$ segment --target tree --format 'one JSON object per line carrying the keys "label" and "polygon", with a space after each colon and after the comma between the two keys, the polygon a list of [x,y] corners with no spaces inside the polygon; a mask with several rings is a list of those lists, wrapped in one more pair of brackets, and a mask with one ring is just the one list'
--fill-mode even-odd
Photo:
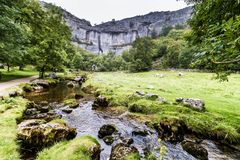
{"label": "tree", "polygon": [[0,52],[0,61],[8,66],[8,72],[11,65],[15,65],[19,62],[21,62],[23,55],[25,51],[25,48],[23,44],[25,43],[27,39],[26,34],[26,26],[23,25],[18,19],[20,11],[19,7],[23,2],[20,0],[19,1],[15,0],[10,1],[0,0]]}
{"label": "tree", "polygon": [[[67,51],[71,45],[71,34],[70,30],[64,21],[62,13],[59,8],[50,4],[46,4],[43,9],[40,5],[38,1],[30,0],[29,3],[21,10],[24,10],[23,15],[25,23],[29,25],[29,30],[30,34],[29,35],[30,43],[28,44],[29,48],[29,52],[31,56],[32,65],[33,63],[39,72],[40,77],[43,78],[45,71],[50,70],[54,70],[63,68],[64,64],[66,63],[67,57]],[[31,11],[35,11],[33,15]]]}
{"label": "tree", "polygon": [[235,66],[240,64],[239,47],[239,32],[240,0],[187,0],[185,1],[189,3],[194,3],[194,11],[193,16],[189,23],[192,29],[192,32],[190,40],[191,44],[198,46],[199,49],[202,50],[201,58],[203,62],[206,62],[206,59],[210,59],[210,63],[214,66],[215,71],[218,73],[218,77],[223,77],[220,72],[227,73],[224,71],[231,69],[231,67]]}
{"label": "tree", "polygon": [[153,50],[154,44],[151,38],[147,37],[143,38],[138,38],[134,41],[133,46],[134,47],[130,50],[130,54],[132,54],[131,64],[130,67],[130,71],[134,72],[145,71],[150,70],[152,65]]}
{"label": "tree", "polygon": [[161,36],[167,36],[168,34],[173,28],[172,26],[164,26],[162,29],[162,31],[160,35]]}

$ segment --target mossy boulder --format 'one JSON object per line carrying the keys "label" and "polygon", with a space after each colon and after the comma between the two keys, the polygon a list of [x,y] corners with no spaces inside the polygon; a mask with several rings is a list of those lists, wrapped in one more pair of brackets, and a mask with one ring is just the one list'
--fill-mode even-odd
{"label": "mossy boulder", "polygon": [[53,160],[99,160],[100,158],[101,147],[97,140],[89,136],[83,136],[85,137],[76,138],[70,141],[66,141],[55,144],[54,146],[48,149],[46,149],[39,153],[37,160],[48,160],[46,159]]}
{"label": "mossy boulder", "polygon": [[31,85],[34,86],[40,86],[44,88],[49,88],[50,87],[50,83],[46,80],[42,80],[38,79],[36,80],[34,80]]}
{"label": "mossy boulder", "polygon": [[75,99],[80,99],[84,97],[85,96],[81,93],[76,93],[75,95]]}
{"label": "mossy boulder", "polygon": [[33,91],[33,87],[29,84],[26,84],[22,87],[23,91],[28,92],[32,92]]}
{"label": "mossy boulder", "polygon": [[125,144],[121,143],[118,144],[112,148],[111,154],[110,156],[110,160],[127,160],[131,157],[134,156],[134,160],[140,160],[140,158],[139,151],[133,146],[129,146]]}
{"label": "mossy boulder", "polygon": [[71,82],[71,81],[67,83],[67,85],[69,88],[73,88],[75,86],[74,82]]}
{"label": "mossy boulder", "polygon": [[204,112],[206,110],[205,107],[205,102],[203,100],[191,98],[176,98],[176,102],[179,103],[180,103],[187,107],[197,111]]}
{"label": "mossy boulder", "polygon": [[151,100],[155,100],[159,98],[160,97],[156,94],[152,94],[150,93],[145,95],[147,99]]}
{"label": "mossy boulder", "polygon": [[196,158],[200,160],[208,160],[208,153],[206,149],[201,146],[202,145],[193,142],[185,141],[181,143],[181,144],[183,148],[183,149]]}
{"label": "mossy boulder", "polygon": [[57,142],[64,140],[69,140],[75,137],[77,133],[76,134],[76,129],[68,127],[65,125],[61,123],[46,123],[46,121],[42,120],[27,120],[25,121],[24,121],[18,125],[17,134],[17,139],[20,143],[23,148],[35,148],[36,150],[40,150],[45,147],[50,146]]}
{"label": "mossy boulder", "polygon": [[116,127],[114,125],[106,124],[108,125],[103,125],[98,132],[98,136],[99,138],[103,138],[107,136],[110,136],[117,131]]}
{"label": "mossy boulder", "polygon": [[17,91],[14,91],[9,93],[9,97],[16,97],[21,95],[21,93]]}
{"label": "mossy boulder", "polygon": [[64,105],[66,105],[70,107],[68,108],[73,108],[74,109],[78,107],[79,107],[79,103],[75,100],[77,99],[68,99],[64,101]]}
{"label": "mossy boulder", "polygon": [[187,128],[185,124],[182,120],[174,119],[163,119],[160,123],[158,127],[157,125],[157,130],[161,139],[167,141],[174,143],[180,142],[184,140],[184,136],[186,131],[187,131]]}
{"label": "mossy boulder", "polygon": [[93,109],[102,108],[108,107],[109,105],[109,103],[106,97],[100,95],[100,96],[97,97],[94,102],[92,106],[93,106]]}
{"label": "mossy boulder", "polygon": [[103,139],[103,140],[107,145],[111,145],[114,141],[114,137],[112,136],[105,136]]}

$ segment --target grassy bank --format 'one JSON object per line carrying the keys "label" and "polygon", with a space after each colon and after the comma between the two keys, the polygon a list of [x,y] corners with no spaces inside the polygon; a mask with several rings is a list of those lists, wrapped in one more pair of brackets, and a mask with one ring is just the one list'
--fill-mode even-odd
{"label": "grassy bank", "polygon": [[0,153],[0,159],[3,160],[18,160],[20,159],[18,151],[17,152],[18,146],[16,140],[15,141],[16,135],[16,130],[17,126],[16,122],[16,118],[21,117],[23,111],[27,102],[28,101],[24,99],[19,97],[17,98],[6,98],[5,100],[1,100],[0,105]]}
{"label": "grassy bank", "polygon": [[21,71],[16,68],[12,68],[8,73],[7,69],[0,69],[0,71],[2,74],[2,80],[1,78],[0,82],[4,82],[16,79],[28,77],[35,75],[39,74],[37,73],[39,72],[34,71],[32,68],[28,67],[22,71]]}
{"label": "grassy bank", "polygon": [[95,159],[92,157],[98,156],[94,154],[99,154],[101,149],[100,148],[100,144],[93,138],[89,136],[83,136],[85,137],[76,138],[70,141],[59,142],[52,147],[48,149],[45,149],[41,152],[40,152],[38,157],[37,160],[67,160],[65,159],[72,160],[80,160],[78,159],[84,160],[88,160]]}
{"label": "grassy bank", "polygon": [[[155,122],[159,122],[161,119],[168,118],[175,118],[184,120],[190,129],[194,132],[208,136],[214,137],[220,140],[225,140],[230,143],[240,143],[240,91],[238,88],[240,85],[240,75],[233,75],[229,77],[229,82],[220,82],[212,79],[214,74],[206,73],[183,72],[183,76],[179,77],[178,72],[168,71],[151,71],[153,72],[137,73],[122,73],[118,72],[114,73],[94,73],[86,85],[90,84],[97,88],[100,92],[111,100],[112,105],[117,106],[123,110],[127,110],[133,106],[137,107],[138,113],[133,113],[140,118],[149,117]],[[175,105],[173,103],[177,97],[192,98],[198,98],[204,100],[206,104],[206,112],[201,113],[180,105]],[[159,102],[133,96],[136,91],[144,91],[148,93],[158,94],[159,96],[168,100],[169,104],[162,104]]]}

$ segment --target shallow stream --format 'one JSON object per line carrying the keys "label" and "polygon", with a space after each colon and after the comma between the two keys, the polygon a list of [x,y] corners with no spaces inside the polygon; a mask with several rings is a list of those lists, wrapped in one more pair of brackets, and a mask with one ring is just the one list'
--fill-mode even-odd
{"label": "shallow stream", "polygon": [[[156,131],[148,127],[144,124],[139,123],[127,117],[127,112],[121,115],[117,116],[113,116],[108,112],[92,110],[93,100],[86,100],[84,101],[80,101],[80,106],[71,113],[69,114],[64,113],[59,107],[55,109],[57,113],[61,115],[68,125],[72,127],[77,128],[77,136],[90,135],[96,138],[100,142],[102,149],[101,156],[101,160],[108,160],[110,155],[112,146],[122,141],[120,139],[132,138],[134,141],[133,145],[138,149],[142,156],[144,156],[144,151],[147,150],[159,157],[160,152],[160,147],[166,146],[166,152],[163,159],[184,160],[194,160],[195,158],[183,150],[180,144],[173,144],[166,142],[158,142],[158,135]],[[40,103],[42,101],[46,101],[49,103],[62,103],[64,99],[74,97],[75,93],[80,92],[80,87],[71,88],[67,88],[66,83],[61,83],[55,87],[48,90],[44,90],[40,92],[32,92],[25,95],[26,98],[36,103]],[[240,159],[240,154],[236,151],[234,151],[228,148],[227,149],[217,145],[212,141],[208,140],[204,140],[202,144],[208,151],[209,159],[217,160],[221,160]],[[101,126],[105,124],[114,124],[118,130],[118,134],[114,135],[115,140],[112,145],[106,145],[104,141],[98,138],[98,132]],[[133,135],[132,132],[137,130],[144,130],[148,132],[148,136]]]}

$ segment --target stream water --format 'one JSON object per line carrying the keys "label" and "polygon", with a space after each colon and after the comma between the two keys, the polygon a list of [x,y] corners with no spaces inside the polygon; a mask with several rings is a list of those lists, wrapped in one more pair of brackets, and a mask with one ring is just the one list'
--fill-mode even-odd
{"label": "stream water", "polygon": [[[195,158],[183,150],[180,144],[173,144],[166,142],[158,142],[158,135],[156,131],[150,128],[143,124],[137,122],[127,117],[127,113],[117,116],[113,116],[108,112],[92,110],[93,100],[86,100],[84,101],[80,101],[80,107],[74,109],[72,113],[68,114],[64,113],[59,107],[55,109],[57,113],[61,115],[68,125],[72,127],[77,128],[77,136],[90,135],[96,138],[100,142],[102,149],[101,156],[101,160],[108,160],[111,152],[111,148],[118,143],[123,139],[132,138],[134,142],[133,145],[138,149],[142,156],[144,156],[144,150],[147,150],[159,157],[160,152],[160,147],[164,146],[166,147],[166,151],[164,159],[183,160],[194,160]],[[32,92],[25,95],[26,98],[37,103],[39,103],[43,101],[47,101],[49,103],[62,103],[64,99],[74,97],[75,93],[80,92],[80,87],[68,88],[65,83],[61,83],[55,87],[48,90],[44,90],[40,92]],[[231,160],[240,159],[240,155],[238,152],[231,149],[224,149],[217,145],[212,141],[208,140],[204,140],[202,145],[208,150],[209,159],[216,160]],[[104,141],[98,138],[98,132],[101,126],[105,124],[114,124],[118,130],[118,134],[114,135],[115,140],[112,145],[106,145]],[[132,132],[137,130],[144,130],[148,132],[148,136],[133,135]]]}

